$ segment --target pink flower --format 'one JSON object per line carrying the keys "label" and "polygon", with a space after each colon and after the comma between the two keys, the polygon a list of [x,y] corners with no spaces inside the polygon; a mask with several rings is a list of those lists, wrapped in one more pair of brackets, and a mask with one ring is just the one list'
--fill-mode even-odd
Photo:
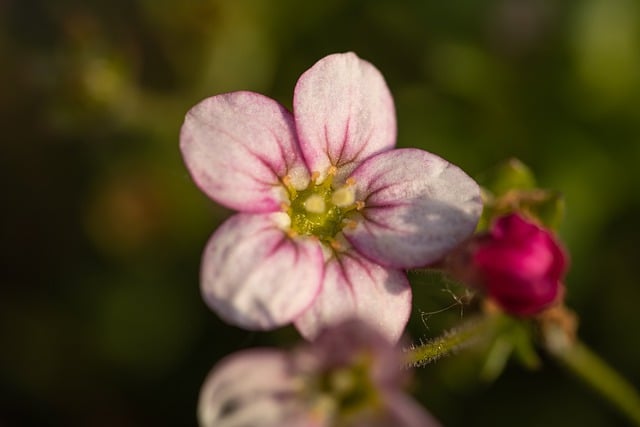
{"label": "pink flower", "polygon": [[526,316],[538,313],[556,301],[563,289],[561,281],[566,273],[568,263],[566,255],[549,231],[527,221],[517,214],[511,214],[499,218],[493,225],[488,235],[480,237],[475,244],[472,257],[473,268],[476,279],[489,295],[493,299],[507,312],[515,315]]}
{"label": "pink flower", "polygon": [[409,380],[409,371],[403,367],[403,353],[378,333],[360,322],[348,321],[321,333],[314,342],[289,353],[272,349],[252,349],[231,355],[219,362],[210,373],[201,391],[198,409],[199,422],[202,427],[238,427],[243,426],[266,427],[340,426],[349,427],[426,427],[439,425],[430,415],[403,391]]}
{"label": "pink flower", "polygon": [[222,205],[240,211],[218,228],[205,249],[201,272],[202,293],[209,306],[228,322],[249,329],[270,329],[293,322],[303,335],[311,339],[324,326],[355,316],[374,324],[394,341],[401,335],[410,313],[411,291],[403,269],[422,266],[438,259],[472,233],[482,208],[477,184],[462,171],[433,154],[415,149],[394,149],[396,130],[394,104],[380,71],[351,53],[326,56],[300,77],[295,88],[292,114],[274,100],[253,92],[235,92],[207,98],[189,111],[182,128],[180,145],[188,170],[202,191]]}

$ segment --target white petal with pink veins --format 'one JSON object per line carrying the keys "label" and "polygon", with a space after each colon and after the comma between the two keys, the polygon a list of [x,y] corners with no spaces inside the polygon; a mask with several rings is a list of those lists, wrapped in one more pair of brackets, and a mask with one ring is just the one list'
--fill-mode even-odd
{"label": "white petal with pink veins", "polygon": [[354,318],[364,321],[372,326],[393,342],[399,339],[409,318],[411,306],[411,290],[405,274],[398,270],[385,268],[371,262],[353,251],[347,251],[328,261],[325,270],[325,277],[321,293],[317,296],[312,306],[303,313],[295,322],[297,328],[307,339],[314,339],[323,328]]}
{"label": "white petal with pink veins", "polygon": [[421,406],[414,400],[405,394],[396,390],[391,390],[384,394],[383,400],[387,414],[386,418],[390,421],[386,424],[380,424],[380,427],[393,425],[395,427],[438,427],[442,425],[434,418]]}
{"label": "white petal with pink veins", "polygon": [[344,230],[345,237],[364,255],[383,265],[398,268],[410,268],[422,266],[436,261],[473,233],[482,210],[482,204],[478,185],[459,168],[428,152],[416,149],[397,149],[371,157],[358,167],[351,176],[355,181],[357,199],[365,202],[357,227]]}
{"label": "white petal with pink veins", "polygon": [[323,277],[324,259],[320,244],[312,239],[298,238],[292,239],[278,226],[279,214],[236,214],[220,226],[209,241],[204,252],[201,271],[201,288],[204,300],[221,318],[230,323],[247,329],[260,330],[272,329],[289,323],[310,305],[320,290]]}
{"label": "white petal with pink veins", "polygon": [[304,406],[300,404],[300,390],[290,370],[290,359],[286,353],[268,349],[256,349],[233,354],[225,358],[215,366],[207,378],[201,390],[198,408],[198,419],[201,427],[241,427],[254,426],[271,427],[290,426],[289,422],[295,418],[306,418]]}
{"label": "white petal with pink veins", "polygon": [[330,55],[320,60],[300,77],[294,92],[294,115],[301,148],[310,170],[319,172],[322,179],[330,166],[338,166],[338,179],[342,179],[360,162],[373,154],[390,149],[395,145],[396,133],[395,109],[391,95],[382,75],[374,66],[351,53]]}
{"label": "white petal with pink veins", "polygon": [[209,197],[230,208],[246,212],[266,212],[279,210],[286,194],[281,184],[281,179],[288,174],[294,187],[304,188],[308,182],[309,176],[298,147],[291,113],[275,101],[260,94],[248,92],[235,92],[207,98],[191,109],[187,114],[180,134],[180,145],[186,165],[195,182]]}

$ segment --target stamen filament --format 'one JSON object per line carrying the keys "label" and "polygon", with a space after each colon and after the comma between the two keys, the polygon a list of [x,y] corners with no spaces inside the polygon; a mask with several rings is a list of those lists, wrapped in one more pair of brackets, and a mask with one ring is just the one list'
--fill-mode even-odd
{"label": "stamen filament", "polygon": [[285,175],[282,179],[282,183],[287,191],[291,200],[295,199],[297,196],[297,191],[291,182],[291,178],[289,175]]}
{"label": "stamen filament", "polygon": [[342,212],[345,214],[349,212],[356,211],[360,211],[365,207],[365,203],[362,201],[355,201],[352,205],[342,208]]}
{"label": "stamen filament", "polygon": [[352,220],[347,219],[343,221],[345,229],[346,228],[352,230],[356,228],[359,222]]}

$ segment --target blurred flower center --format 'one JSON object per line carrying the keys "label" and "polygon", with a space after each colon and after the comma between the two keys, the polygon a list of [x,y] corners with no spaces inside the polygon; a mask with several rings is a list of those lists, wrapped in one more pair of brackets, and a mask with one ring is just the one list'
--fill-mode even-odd
{"label": "blurred flower center", "polygon": [[348,366],[342,366],[326,371],[318,377],[312,391],[315,396],[314,412],[321,419],[345,420],[358,415],[361,411],[379,407],[380,403],[378,393],[370,378],[371,367],[369,358],[365,357]]}

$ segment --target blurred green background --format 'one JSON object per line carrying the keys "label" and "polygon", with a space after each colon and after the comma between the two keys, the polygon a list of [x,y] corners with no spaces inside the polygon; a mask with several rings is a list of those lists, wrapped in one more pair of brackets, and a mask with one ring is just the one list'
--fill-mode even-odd
{"label": "blurred green background", "polygon": [[[0,302],[0,426],[195,426],[195,408],[200,385],[209,369],[222,356],[242,348],[261,345],[288,345],[297,339],[291,328],[271,333],[251,333],[226,326],[200,301],[198,275],[201,250],[212,231],[230,212],[209,201],[191,182],[178,152],[178,134],[185,112],[199,100],[218,93],[243,89],[263,92],[290,107],[296,77],[326,54],[351,50],[376,65],[386,78],[396,101],[400,145],[421,147],[441,155],[475,176],[514,155],[533,168],[542,186],[562,190],[569,208],[560,232],[573,257],[568,283],[568,302],[581,316],[580,336],[636,385],[640,385],[639,259],[640,219],[640,3],[634,0],[369,1],[219,0],[170,1],[166,0],[0,0],[0,93],[2,212],[2,254]],[[446,426],[599,426],[624,425],[623,419],[550,360],[539,373],[512,364],[494,384],[476,382],[471,365],[454,358],[418,370],[415,394]],[[417,288],[410,332],[416,339],[440,332],[434,325],[457,321],[460,314],[456,308],[421,322],[420,313],[448,306],[452,299],[440,289]]]}

